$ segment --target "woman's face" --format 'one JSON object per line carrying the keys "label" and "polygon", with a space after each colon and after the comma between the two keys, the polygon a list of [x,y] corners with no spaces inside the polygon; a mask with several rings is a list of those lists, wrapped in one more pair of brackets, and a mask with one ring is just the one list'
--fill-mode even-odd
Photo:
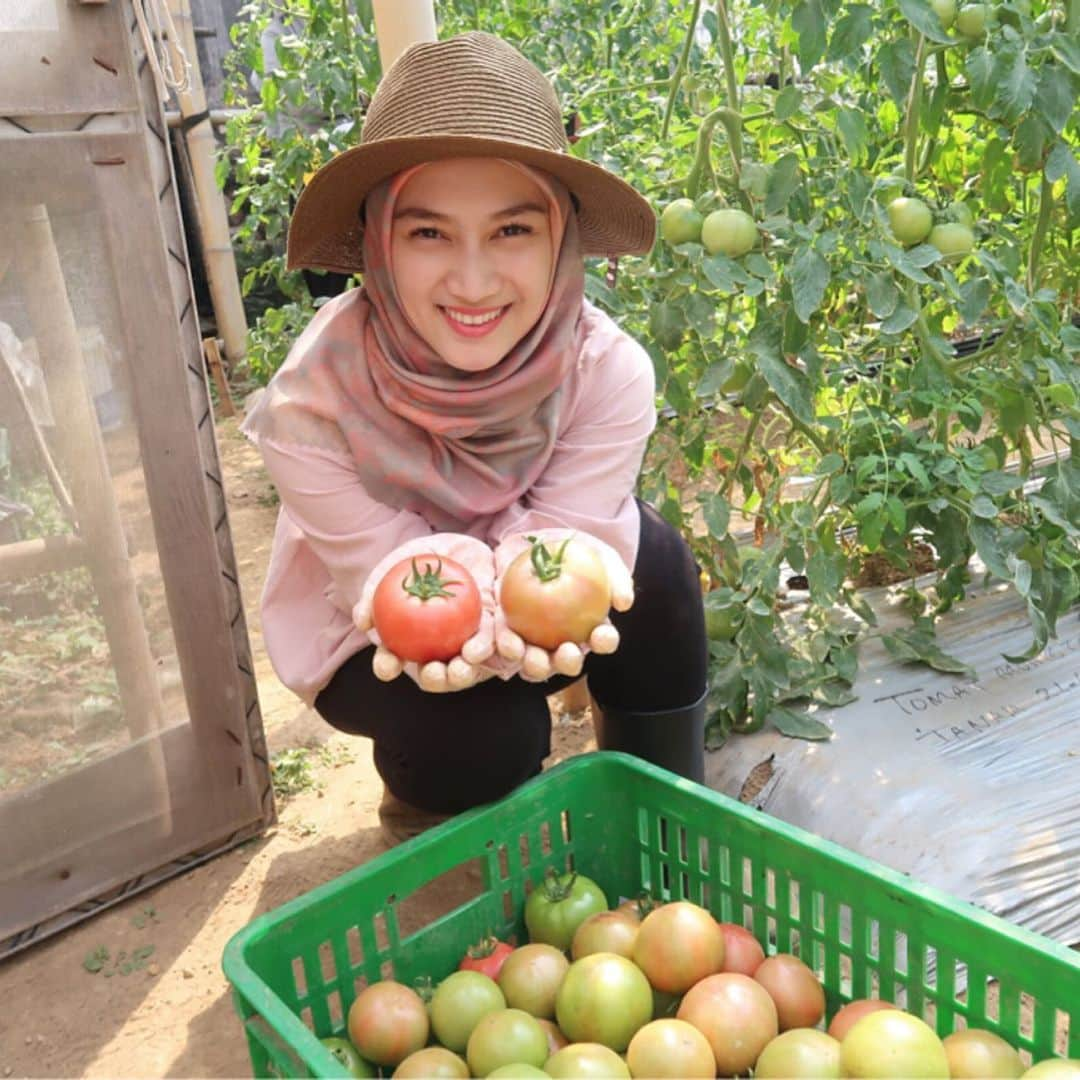
{"label": "woman's face", "polygon": [[525,173],[503,162],[478,158],[437,161],[418,171],[406,184],[397,198],[392,226],[391,267],[400,303],[414,328],[448,365],[465,372],[480,372],[494,367],[535,324],[547,302],[554,257],[547,197]]}

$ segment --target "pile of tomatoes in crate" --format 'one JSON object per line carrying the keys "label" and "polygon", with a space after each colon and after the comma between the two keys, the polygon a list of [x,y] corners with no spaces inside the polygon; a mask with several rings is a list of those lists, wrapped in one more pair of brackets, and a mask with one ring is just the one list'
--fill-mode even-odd
{"label": "pile of tomatoes in crate", "polygon": [[601,888],[582,874],[551,874],[527,899],[523,915],[530,942],[517,947],[491,938],[468,950],[456,970],[433,988],[383,981],[364,987],[348,1011],[347,1036],[322,1040],[352,1075],[365,1077],[708,1078],[747,1075],[760,1078],[918,1077],[933,1078],[1038,1077],[1044,1080],[1080,1080],[1080,1062],[1052,1059],[1028,1069],[1015,1049],[993,1032],[969,1028],[940,1039],[924,1021],[883,1000],[867,999],[846,1003],[825,1028],[826,994],[815,973],[797,956],[781,953],[769,956],[750,932],[737,924],[718,922],[706,908],[684,901],[655,904],[646,898],[624,901],[612,911]]}

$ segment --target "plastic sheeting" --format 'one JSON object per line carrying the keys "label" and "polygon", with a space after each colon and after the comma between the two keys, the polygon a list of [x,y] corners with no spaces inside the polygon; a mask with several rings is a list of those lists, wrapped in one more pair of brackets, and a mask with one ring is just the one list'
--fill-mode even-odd
{"label": "plastic sheeting", "polygon": [[[1013,665],[1002,654],[1020,655],[1032,641],[1022,599],[1009,587],[996,584],[977,589],[937,624],[941,647],[972,667],[975,678],[941,674],[920,665],[902,665],[890,657],[876,636],[862,644],[855,703],[814,713],[835,729],[831,741],[814,743],[785,738],[772,729],[730,739],[706,760],[707,780],[710,786],[968,901],[1020,925],[1069,945],[1080,943],[1080,617],[1075,610],[1058,622],[1058,635],[1037,659]],[[886,631],[907,624],[906,617],[889,607],[884,589],[870,598]]]}

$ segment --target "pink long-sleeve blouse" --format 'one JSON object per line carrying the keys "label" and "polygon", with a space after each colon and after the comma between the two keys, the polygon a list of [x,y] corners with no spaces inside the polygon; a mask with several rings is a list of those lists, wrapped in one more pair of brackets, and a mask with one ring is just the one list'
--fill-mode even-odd
{"label": "pink long-sleeve blouse", "polygon": [[[350,616],[370,569],[402,543],[436,532],[420,515],[380,503],[368,496],[347,454],[261,436],[258,445],[281,502],[261,604],[263,638],[271,661],[281,681],[310,705],[346,659],[369,644],[368,635],[356,629]],[[605,313],[585,301],[578,332],[578,362],[568,377],[562,401],[554,452],[544,473],[527,494],[494,514],[460,529],[494,546],[509,536],[542,528],[565,527],[591,534],[611,545],[632,569],[637,551],[640,515],[633,494],[649,435],[655,426],[655,377],[649,354]]]}

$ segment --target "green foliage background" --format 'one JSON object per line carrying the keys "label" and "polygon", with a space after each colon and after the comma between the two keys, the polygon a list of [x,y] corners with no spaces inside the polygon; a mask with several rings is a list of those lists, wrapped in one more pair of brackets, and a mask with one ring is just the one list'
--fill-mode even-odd
{"label": "green foliage background", "polygon": [[[912,625],[884,639],[896,659],[965,672],[934,643],[933,621],[966,593],[974,556],[1025,598],[1033,630],[1027,657],[1041,650],[1080,591],[1080,469],[1071,453],[1080,438],[1077,227],[1080,223],[1080,1],[1011,0],[989,6],[985,32],[968,38],[947,26],[949,0],[694,2],[599,0],[480,3],[438,3],[441,37],[474,27],[505,36],[550,75],[581,136],[572,149],[620,174],[661,208],[677,197],[690,197],[703,214],[726,204],[749,211],[759,227],[759,246],[739,260],[708,253],[700,244],[658,245],[649,258],[621,261],[613,288],[603,262],[590,266],[588,293],[646,345],[656,366],[664,414],[640,491],[686,533],[709,576],[713,736],[774,724],[790,735],[825,737],[829,732],[803,706],[850,701],[860,638],[876,631],[874,613],[854,585],[869,560],[889,565],[903,579]],[[307,174],[358,138],[364,103],[380,77],[372,16],[365,0],[254,0],[235,29],[234,99],[251,100],[250,69],[260,82],[254,110],[231,122],[220,176],[232,196],[252,313],[251,376],[265,382],[316,307],[301,277],[282,269],[287,217]],[[942,221],[974,217],[975,253],[952,261],[926,243],[906,249],[891,236],[885,206],[900,193],[920,197]],[[797,621],[781,618],[783,581],[802,576],[807,600]],[[265,71],[260,40],[272,17],[280,22],[276,67]],[[916,554],[932,554],[933,581],[916,580]],[[751,530],[754,543],[736,543],[739,530]]]}

